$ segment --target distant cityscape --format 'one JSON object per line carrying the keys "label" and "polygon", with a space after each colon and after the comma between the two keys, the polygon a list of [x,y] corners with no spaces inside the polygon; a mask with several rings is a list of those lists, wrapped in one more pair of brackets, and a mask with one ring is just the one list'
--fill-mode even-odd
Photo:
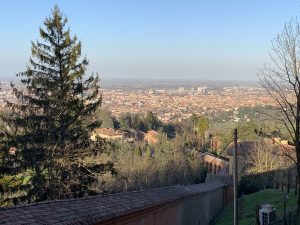
{"label": "distant cityscape", "polygon": [[204,114],[209,117],[213,117],[220,112],[227,112],[232,111],[232,121],[239,122],[240,118],[236,116],[237,112],[240,107],[254,107],[259,105],[264,106],[268,105],[275,106],[275,102],[266,94],[265,89],[261,88],[257,82],[221,81],[216,82],[212,81],[197,81],[189,80],[187,81],[154,80],[150,81],[142,81],[104,82],[102,90],[103,100],[103,107],[111,111],[113,115],[117,117],[125,112],[136,113],[144,113],[148,111],[152,111],[156,113],[159,118],[164,122],[174,122],[183,120],[188,118],[194,113],[198,115]]}
{"label": "distant cityscape", "polygon": [[[210,117],[213,117],[220,112],[226,112],[233,111],[233,116],[240,107],[254,107],[260,105],[264,106],[269,105],[276,105],[260,86],[254,82],[228,82],[196,81],[142,80],[127,81],[123,80],[106,80],[101,82],[101,93],[103,97],[103,102],[102,107],[110,111],[114,117],[118,117],[126,112],[133,113],[145,113],[149,111],[155,112],[160,120],[164,122],[179,122],[190,117],[193,113],[199,115],[204,114]],[[16,100],[11,88],[9,82],[0,82],[0,106],[5,107],[5,100],[12,101]],[[234,115],[231,120],[237,122],[241,119]]]}

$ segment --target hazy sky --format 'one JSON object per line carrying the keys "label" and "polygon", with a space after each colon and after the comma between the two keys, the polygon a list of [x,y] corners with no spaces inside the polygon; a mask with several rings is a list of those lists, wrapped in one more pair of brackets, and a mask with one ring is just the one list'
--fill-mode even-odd
{"label": "hazy sky", "polygon": [[291,18],[300,15],[300,2],[289,0],[228,0],[224,1],[210,0],[180,0],[86,0],[82,1],[70,0],[53,1],[49,0],[0,0],[0,79],[13,79],[16,73],[24,70],[30,56],[30,41],[39,38],[38,30],[46,16],[50,14],[54,4],[57,4],[68,17],[71,31],[76,34],[83,43],[83,52],[90,61],[89,71],[98,72],[102,78],[140,78],[193,79],[252,80],[256,79],[258,69],[269,60],[269,54],[271,47],[271,41],[276,35]]}

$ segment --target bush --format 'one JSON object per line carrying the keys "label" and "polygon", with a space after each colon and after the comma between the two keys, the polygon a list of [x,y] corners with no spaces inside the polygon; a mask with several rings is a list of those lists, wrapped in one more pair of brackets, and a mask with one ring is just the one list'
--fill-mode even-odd
{"label": "bush", "polygon": [[257,179],[253,179],[252,177],[242,177],[239,183],[238,190],[239,197],[241,195],[245,195],[250,194],[256,192],[260,190],[260,186],[261,186]]}

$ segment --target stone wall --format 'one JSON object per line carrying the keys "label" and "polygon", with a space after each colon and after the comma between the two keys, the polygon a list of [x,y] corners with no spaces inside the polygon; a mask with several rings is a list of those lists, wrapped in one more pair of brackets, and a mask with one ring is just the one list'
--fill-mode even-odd
{"label": "stone wall", "polygon": [[143,191],[123,193],[77,199],[56,201],[52,201],[14,207],[0,210],[0,221],[4,224],[88,224],[111,225],[208,225],[220,212],[229,200],[230,193],[232,189],[230,185],[219,178],[203,184],[184,186],[174,186]]}
{"label": "stone wall", "polygon": [[177,201],[168,203],[168,204],[156,207],[139,212],[134,213],[109,221],[105,223],[97,223],[100,225],[167,225],[207,225],[218,215],[225,205],[224,196],[224,188],[218,188],[218,189],[191,197]]}

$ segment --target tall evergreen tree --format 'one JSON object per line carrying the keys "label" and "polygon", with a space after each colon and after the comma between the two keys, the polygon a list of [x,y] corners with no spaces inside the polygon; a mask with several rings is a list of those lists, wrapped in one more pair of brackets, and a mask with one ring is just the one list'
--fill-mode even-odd
{"label": "tall evergreen tree", "polygon": [[161,123],[156,115],[151,111],[147,112],[145,119],[146,127],[147,125],[148,130],[158,130],[158,129],[161,125]]}
{"label": "tall evergreen tree", "polygon": [[[8,106],[12,111],[12,115],[3,119],[11,127],[10,132],[5,132],[5,137],[2,145],[3,159],[5,172],[16,175],[28,170],[31,175],[29,181],[31,185],[26,196],[26,201],[30,202],[74,197],[78,197],[89,192],[89,184],[97,181],[97,175],[105,169],[110,169],[113,165],[94,165],[93,160],[101,151],[101,143],[90,141],[90,133],[98,124],[92,119],[94,111],[101,105],[101,97],[99,97],[99,80],[97,76],[84,77],[89,60],[81,56],[81,43],[76,36],[72,36],[67,25],[68,20],[56,5],[50,17],[46,18],[44,22],[44,28],[40,28],[41,41],[32,42],[32,57],[25,72],[18,74],[22,79],[23,88],[12,85],[15,94],[18,100],[17,102],[7,102]],[[12,146],[18,149],[12,159],[9,150]]]}
{"label": "tall evergreen tree", "polygon": [[101,108],[98,108],[95,112],[95,119],[101,123],[101,128],[114,128],[114,124],[112,114],[111,116],[111,112]]}

